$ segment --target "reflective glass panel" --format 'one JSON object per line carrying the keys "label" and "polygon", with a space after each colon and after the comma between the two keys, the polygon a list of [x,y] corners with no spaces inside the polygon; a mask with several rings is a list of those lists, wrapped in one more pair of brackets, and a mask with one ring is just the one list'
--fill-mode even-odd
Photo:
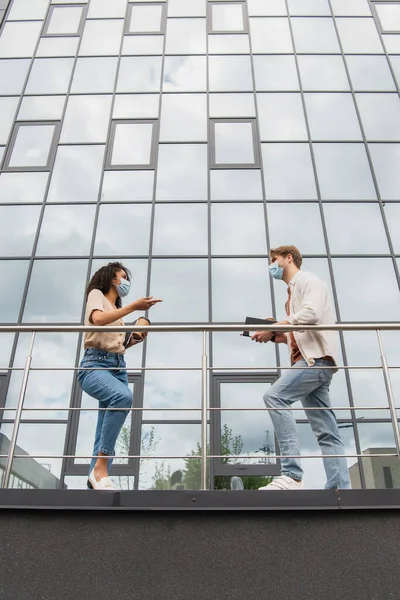
{"label": "reflective glass panel", "polygon": [[400,53],[400,35],[390,34],[382,34],[382,39],[387,52],[392,53]]}
{"label": "reflective glass panel", "polygon": [[389,4],[391,3],[375,3],[375,8],[377,12],[383,31],[400,31],[400,5],[397,3]]}
{"label": "reflective glass panel", "polygon": [[219,31],[227,32],[232,31],[242,31],[244,27],[243,12],[243,5],[239,3],[232,4],[228,3],[219,4],[215,3],[211,5],[211,11],[212,31]]}
{"label": "reflective glass panel", "polygon": [[[333,264],[335,278],[342,320],[358,322],[367,321],[375,322],[380,320],[385,321],[397,321],[400,317],[400,295],[396,280],[392,261],[388,258],[343,259],[335,258]],[[382,295],[382,290],[386,291]]]}
{"label": "reflective glass panel", "polygon": [[166,54],[206,54],[206,19],[184,19],[168,19],[167,27],[166,46]]}
{"label": "reflective glass panel", "polygon": [[[227,259],[212,259],[212,287],[213,309],[213,321],[232,322],[243,322],[246,315],[272,316],[270,293],[270,277],[268,273],[268,262],[266,258],[247,259],[243,258],[231,258]],[[250,340],[243,339],[243,343]]]}
{"label": "reflective glass panel", "polygon": [[95,212],[95,206],[91,205],[77,206],[46,206],[40,232],[36,254],[39,256],[51,256],[88,255],[90,250]]}
{"label": "reflective glass panel", "polygon": [[[118,55],[122,38],[124,21],[122,20],[87,20],[83,34],[79,54],[80,56],[89,55]],[[111,6],[113,3],[108,2]]]}
{"label": "reflective glass panel", "polygon": [[220,169],[211,171],[210,175],[211,179],[211,200],[262,200],[263,197],[261,179],[261,172],[258,170],[225,170]]}
{"label": "reflective glass panel", "polygon": [[155,211],[153,250],[153,255],[207,255],[208,251],[207,220],[207,206],[203,204],[180,205],[172,204],[166,205],[157,205]]}
{"label": "reflective glass panel", "polygon": [[19,101],[19,97],[0,97],[0,144],[7,144],[14,117],[16,112],[17,106]]}
{"label": "reflective glass panel", "polygon": [[374,20],[366,18],[337,18],[336,21],[344,53],[383,53],[383,49]]}
{"label": "reflective glass panel", "polygon": [[134,35],[127,35],[124,37],[122,55],[159,55],[163,54],[164,39],[164,35],[140,35],[136,34]]}
{"label": "reflective glass panel", "polygon": [[126,11],[127,0],[112,0],[112,3],[108,0],[91,0],[88,14],[88,18],[118,18],[116,17],[124,18]]}
{"label": "reflective glass panel", "polygon": [[255,110],[254,94],[246,93],[239,94],[227,93],[222,94],[214,93],[209,95],[210,105],[210,117],[230,118],[251,117],[256,117]]}
{"label": "reflective glass panel", "polygon": [[206,16],[206,0],[191,0],[188,3],[187,0],[168,0],[168,17],[193,16]]}
{"label": "reflective glass panel", "polygon": [[156,200],[207,200],[207,148],[205,144],[192,144],[188,145],[182,144],[178,145],[162,144],[159,149]]}
{"label": "reflective glass panel", "polygon": [[[397,81],[397,83],[400,87],[400,56],[390,56],[390,62],[394,72],[395,77]],[[1,70],[1,65],[0,68]]]}
{"label": "reflective glass panel", "polygon": [[342,56],[299,55],[298,61],[303,90],[332,91],[345,91],[349,90],[349,84]]}
{"label": "reflective glass panel", "polygon": [[4,155],[5,148],[4,146],[0,146],[0,164],[2,160]]}
{"label": "reflective glass panel", "polygon": [[101,199],[103,201],[121,202],[122,201],[151,201],[153,196],[154,172],[150,171],[133,171],[105,171]]}
{"label": "reflective glass panel", "polygon": [[378,141],[382,140],[389,141],[391,140],[395,141],[400,140],[400,100],[398,94],[384,94],[378,93],[376,94],[357,94],[356,97],[367,140]]}
{"label": "reflective glass panel", "polygon": [[24,313],[23,321],[41,323],[51,322],[80,323],[82,307],[87,269],[87,260],[75,260],[63,259],[61,260],[36,260],[33,266]]}
{"label": "reflective glass panel", "polygon": [[160,134],[160,141],[166,141],[170,142],[177,141],[207,141],[207,98],[205,94],[170,94],[163,95],[161,109]]}
{"label": "reflective glass panel", "polygon": [[209,87],[210,91],[253,91],[253,81],[251,67],[250,57],[246,56],[209,56]]}
{"label": "reflective glass panel", "polygon": [[266,3],[265,0],[247,0],[248,7],[248,11],[250,16],[283,16],[287,15],[286,4],[285,0],[269,0]]}
{"label": "reflective glass panel", "polygon": [[78,33],[82,15],[83,7],[59,6],[61,7],[54,7],[51,13],[51,17],[45,34],[50,35],[76,34]]}
{"label": "reflective glass panel", "polygon": [[293,31],[295,47],[297,52],[304,53],[340,53],[340,48],[332,18],[295,18],[291,19]]}
{"label": "reflective glass panel", "polygon": [[0,294],[0,309],[3,323],[15,323],[18,319],[23,292],[25,287],[26,277],[29,265],[29,260],[15,260],[17,261],[0,260],[0,276],[2,281],[8,281],[11,275],[12,275],[14,283],[13,284],[12,301],[11,303],[8,294]]}
{"label": "reflective glass panel", "polygon": [[112,96],[93,95],[95,96],[70,96],[67,107],[60,139],[61,143],[106,142],[112,100]]}
{"label": "reflective glass panel", "polygon": [[400,204],[394,203],[387,203],[384,208],[389,229],[391,239],[393,244],[394,250],[396,254],[400,253]]}
{"label": "reflective glass panel", "polygon": [[162,61],[161,57],[123,57],[121,60],[117,86],[117,92],[156,92],[160,90],[161,80],[161,69]]}
{"label": "reflective glass panel", "polygon": [[398,167],[400,159],[400,144],[369,144],[370,151],[374,169],[382,199],[393,200],[398,200],[400,196],[400,171]]}
{"label": "reflective glass panel", "polygon": [[42,58],[35,60],[29,77],[25,93],[30,94],[63,94],[67,93],[69,85],[74,62],[73,58],[66,58],[54,59]]}
{"label": "reflective glass panel", "polygon": [[294,56],[260,56],[253,57],[254,64],[256,88],[259,91],[295,91],[299,89],[299,84]]}
{"label": "reflective glass panel", "polygon": [[113,204],[111,205],[102,205],[100,209],[99,218],[97,227],[95,247],[94,252],[98,255],[100,254],[108,256],[136,255],[147,255],[149,247],[151,207],[147,204],[133,205],[123,205]]}
{"label": "reflective glass panel", "polygon": [[128,31],[131,33],[136,33],[159,32],[161,29],[161,24],[163,4],[156,4],[152,5],[148,5],[132,5],[131,10],[131,14],[128,26]]}
{"label": "reflective glass panel", "polygon": [[79,58],[76,65],[72,82],[71,93],[112,93],[114,89],[118,58],[114,57],[103,57],[101,58]]}
{"label": "reflective glass panel", "polygon": [[[276,367],[276,362],[275,349],[273,344],[258,344],[254,343],[242,336],[237,332],[219,332],[212,334],[213,338],[213,364],[217,367],[223,370],[227,367],[235,367],[239,370],[244,367],[253,368],[257,368]],[[244,287],[238,290],[241,295],[245,286],[254,287],[255,283],[258,284],[256,279],[252,280],[246,276],[242,267],[239,272],[241,277],[240,284]],[[247,307],[236,307],[236,316],[233,320],[237,322],[243,322],[243,315],[248,313]],[[222,263],[221,269],[225,268],[231,270],[235,263],[235,259],[216,259],[217,262]],[[213,321],[227,321],[222,315],[223,308],[220,305],[218,314],[220,318],[214,317]],[[262,308],[258,307],[258,314],[266,315],[265,304]],[[249,306],[254,303],[254,298],[250,298],[246,295],[246,299],[250,302]],[[252,259],[251,264],[254,270],[253,260],[258,261],[261,259]],[[247,259],[237,259],[244,263]],[[260,277],[259,271],[254,277]],[[237,276],[232,273],[232,276],[235,280]],[[250,350],[248,345],[252,343]],[[229,277],[227,272],[225,278]],[[261,277],[264,278],[264,272]]]}
{"label": "reflective glass panel", "polygon": [[0,95],[13,94],[20,94],[23,88],[30,63],[29,60],[20,59],[16,60],[9,59],[7,60],[0,60]]}
{"label": "reflective glass panel", "polygon": [[261,140],[275,140],[279,141],[284,140],[292,141],[297,140],[307,140],[308,137],[306,127],[303,108],[300,94],[277,94],[257,94],[257,100],[259,112],[259,120]]}
{"label": "reflective glass panel", "polygon": [[[149,336],[147,343],[147,366],[158,367],[162,366],[185,367],[190,367],[197,366],[202,352],[202,334],[195,332],[169,332],[167,335]],[[161,304],[157,304],[153,310],[158,310]],[[166,262],[162,259],[161,264]],[[159,320],[157,315],[157,322]]]}
{"label": "reflective glass panel", "polygon": [[200,412],[188,411],[173,411],[162,410],[166,408],[182,409],[189,408],[200,408],[201,398],[201,378],[200,373],[179,371],[171,372],[153,372],[147,372],[145,384],[143,404],[145,408],[156,408],[160,410],[144,413],[143,418],[154,420],[185,419],[192,420],[200,418]]}
{"label": "reflective glass panel", "polygon": [[208,43],[209,47],[208,50],[209,54],[250,54],[250,49],[249,36],[244,34],[210,34],[208,37]]}
{"label": "reflective glass panel", "polygon": [[47,200],[50,202],[96,202],[98,198],[98,194],[104,154],[104,146],[64,146],[59,148],[57,153],[51,182]]}
{"label": "reflective glass panel", "polygon": [[207,259],[153,259],[152,264],[150,294],[164,300],[154,310],[154,318],[159,322],[208,322],[208,266]]}
{"label": "reflective glass panel", "polygon": [[14,333],[2,333],[0,336],[0,370],[8,366],[10,362],[11,352],[14,340]]}
{"label": "reflective glass panel", "polygon": [[315,140],[361,140],[362,137],[353,100],[351,94],[320,94],[306,93],[305,96],[306,109],[308,114],[311,138]]}
{"label": "reflective glass panel", "polygon": [[36,121],[45,120],[61,120],[65,103],[65,96],[33,96],[29,97],[24,97],[18,114],[18,120],[32,120]]}
{"label": "reflective glass panel", "polygon": [[153,127],[153,123],[117,123],[115,127],[115,134],[111,158],[111,165],[149,165],[151,161]]}
{"label": "reflective glass panel", "polygon": [[253,53],[293,53],[293,48],[288,19],[276,17],[274,18],[250,18],[250,29],[252,44],[252,49]]}
{"label": "reflective glass panel", "polygon": [[12,152],[9,161],[9,167],[45,167],[48,162],[50,149],[54,134],[55,125],[22,125],[19,126]]}
{"label": "reflective glass panel", "polygon": [[283,144],[262,144],[262,153],[265,177],[266,195],[268,199],[286,200],[295,199],[317,199],[317,194],[309,145],[307,144],[295,144],[285,143]]}
{"label": "reflective glass panel", "polygon": [[379,204],[363,204],[359,203],[355,204],[324,204],[324,211],[331,254],[389,254],[389,247],[380,211]]}
{"label": "reflective glass panel", "polygon": [[[287,239],[292,241],[290,243],[301,249],[302,254],[325,254],[325,245],[321,221],[319,206],[317,203],[294,203],[292,204],[270,203],[267,208],[269,232],[270,232],[270,243],[271,247],[276,247],[282,244],[282,240]],[[290,219],[287,218],[290,213]]]}
{"label": "reflective glass panel", "polygon": [[8,20],[37,20],[44,19],[49,5],[49,0],[14,0],[10,11],[8,16]]}
{"label": "reflective glass panel", "polygon": [[226,122],[224,123],[218,122],[214,124],[215,146],[215,163],[220,165],[229,164],[255,164],[255,155],[252,123]]}
{"label": "reflective glass panel", "polygon": [[336,144],[313,144],[314,152],[320,188],[322,198],[332,200],[343,200],[347,199],[362,200],[376,199],[376,192],[364,144]]}
{"label": "reflective glass panel", "polygon": [[80,38],[76,37],[50,37],[46,38],[41,38],[36,54],[37,57],[49,57],[70,56],[74,57],[76,53]]}
{"label": "reflective glass panel", "polygon": [[34,22],[6,22],[3,27],[0,38],[0,58],[8,58],[29,57],[33,56],[34,52],[40,33],[42,22],[36,21]]}
{"label": "reflective glass panel", "polygon": [[113,110],[113,118],[118,119],[136,119],[157,118],[159,110],[159,100],[160,98],[158,94],[147,95],[143,94],[127,95],[116,95]]}
{"label": "reflective glass panel", "polygon": [[163,87],[163,91],[185,92],[186,91],[206,91],[207,87],[206,72],[206,57],[198,56],[166,56],[164,64]]}
{"label": "reflective glass panel", "polygon": [[49,173],[4,173],[0,175],[0,203],[34,203],[43,201]]}
{"label": "reflective glass panel", "polygon": [[0,256],[29,256],[31,253],[38,222],[40,211],[40,207],[36,206],[2,206],[0,210],[1,233],[0,238]]}
{"label": "reflective glass panel", "polygon": [[331,0],[331,4],[333,11],[334,15],[339,16],[371,16],[371,12],[368,0],[353,0],[349,3],[348,0]]}
{"label": "reflective glass panel", "polygon": [[328,0],[288,0],[289,12],[291,16],[330,16],[331,13]]}
{"label": "reflective glass panel", "polygon": [[215,204],[211,206],[211,247],[213,255],[235,255],[266,254],[266,238],[264,208],[262,204],[247,204]]}
{"label": "reflective glass panel", "polygon": [[383,56],[347,56],[346,59],[350,74],[354,90],[366,91],[370,90],[377,91],[395,90],[394,80],[390,71],[387,58]]}

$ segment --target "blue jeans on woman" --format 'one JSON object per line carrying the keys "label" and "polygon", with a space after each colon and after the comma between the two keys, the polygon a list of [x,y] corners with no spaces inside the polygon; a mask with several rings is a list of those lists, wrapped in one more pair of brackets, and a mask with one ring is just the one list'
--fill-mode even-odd
{"label": "blue jeans on woman", "polygon": [[[300,455],[300,446],[295,418],[291,410],[278,410],[282,408],[290,408],[294,402],[301,401],[312,429],[317,439],[323,455],[329,455],[323,461],[327,478],[326,489],[350,488],[350,481],[346,458],[335,456],[345,454],[345,450],[334,413],[330,408],[329,388],[334,371],[323,367],[334,367],[334,361],[322,359],[316,359],[314,366],[309,367],[304,359],[296,362],[290,370],[284,371],[282,376],[264,393],[264,401],[267,407],[277,409],[269,412],[280,447],[280,454],[289,458],[281,458],[281,466],[282,474],[301,481],[303,473],[299,459],[288,457]],[[307,410],[310,408],[321,408],[321,410]]]}
{"label": "blue jeans on woman", "polygon": [[[132,405],[132,393],[128,385],[128,379],[125,360],[123,355],[104,351],[93,348],[86,348],[80,367],[88,370],[78,370],[78,381],[85,392],[99,401],[99,408],[104,409],[111,408],[115,409],[120,408],[121,410],[108,411],[103,409],[99,411],[92,456],[97,456],[99,452],[111,456],[115,456],[115,445],[116,441]],[[93,469],[97,459],[92,457],[89,474]],[[113,368],[116,370],[89,370],[91,369]],[[108,469],[111,469],[112,457],[108,462]]]}

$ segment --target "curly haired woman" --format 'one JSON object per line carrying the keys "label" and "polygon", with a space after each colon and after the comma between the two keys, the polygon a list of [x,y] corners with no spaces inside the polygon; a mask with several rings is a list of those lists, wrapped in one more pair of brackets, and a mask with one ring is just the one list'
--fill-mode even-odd
{"label": "curly haired woman", "polygon": [[[99,401],[99,410],[93,452],[93,456],[89,471],[88,488],[98,490],[114,490],[118,489],[109,478],[109,471],[115,451],[115,444],[132,404],[132,394],[129,388],[124,353],[126,349],[142,341],[147,334],[133,334],[128,342],[125,341],[125,333],[112,332],[106,331],[85,333],[84,344],[85,351],[78,374],[78,381],[85,392]],[[100,268],[93,276],[86,290],[86,302],[85,325],[105,326],[124,326],[123,317],[135,311],[146,311],[160,301],[149,297],[139,299],[123,307],[121,299],[129,293],[131,274],[120,262],[114,262]],[[120,410],[103,410],[105,409],[122,409]]]}

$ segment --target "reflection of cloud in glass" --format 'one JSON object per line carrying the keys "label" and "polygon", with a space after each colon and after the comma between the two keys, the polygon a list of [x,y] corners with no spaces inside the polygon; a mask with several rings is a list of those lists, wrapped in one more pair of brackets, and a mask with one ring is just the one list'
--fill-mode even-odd
{"label": "reflection of cloud in glass", "polygon": [[56,60],[52,58],[41,58],[35,60],[31,71],[29,77],[26,89],[26,93],[31,94],[65,94],[68,90],[69,84],[74,62],[74,58],[59,58]]}
{"label": "reflection of cloud in glass", "polygon": [[258,170],[219,170],[211,170],[211,200],[262,200],[263,196],[261,182],[261,172]]}
{"label": "reflection of cloud in glass", "polygon": [[250,48],[249,35],[245,34],[211,34],[208,36],[209,54],[250,54]]}
{"label": "reflection of cloud in glass", "polygon": [[187,412],[183,411],[175,412],[162,410],[164,408],[179,409],[188,408],[201,408],[201,377],[200,372],[190,371],[147,371],[145,378],[144,397],[143,404],[144,408],[156,408],[161,410],[148,412],[144,411],[143,420],[151,421],[164,420],[195,420],[201,418],[200,412],[189,411]]}
{"label": "reflection of cloud in glass", "polygon": [[293,53],[293,48],[288,19],[279,17],[271,19],[255,18],[250,18],[250,28],[252,43],[252,51],[255,53]]}
{"label": "reflection of cloud in glass", "polygon": [[120,119],[158,118],[159,104],[160,97],[159,94],[117,94],[115,97],[115,101],[113,111],[113,118]]}
{"label": "reflection of cloud in glass", "polygon": [[114,255],[133,255],[138,254],[147,255],[149,246],[151,207],[147,204],[127,205],[129,204],[114,204],[110,205],[101,205],[96,235],[95,254]]}
{"label": "reflection of cloud in glass", "polygon": [[171,200],[175,201],[186,200],[207,200],[207,146],[203,144],[180,145],[164,144],[159,147],[159,156],[156,200]]}
{"label": "reflection of cloud in glass", "polygon": [[5,97],[0,99],[0,143],[3,144],[7,143],[12,124],[17,107],[18,101],[18,97]]}
{"label": "reflection of cloud in glass", "polygon": [[169,19],[167,25],[166,48],[166,54],[206,54],[206,19],[201,19],[197,18],[193,19],[182,18],[180,19]]}
{"label": "reflection of cloud in glass", "polygon": [[397,94],[372,93],[368,94],[364,93],[356,95],[357,102],[367,139],[373,141],[387,140],[390,141],[400,141],[400,100]]}
{"label": "reflection of cloud in glass", "polygon": [[[285,244],[292,244],[299,248],[302,253],[307,254],[324,254],[326,250],[323,234],[319,206],[315,203],[307,203],[279,204],[270,203],[267,208],[271,247],[276,247]],[[291,219],[287,218],[290,213]]]}
{"label": "reflection of cloud in glass", "polygon": [[160,141],[164,142],[185,141],[207,141],[207,99],[205,94],[168,94],[163,96],[162,102],[160,126]]}
{"label": "reflection of cloud in glass", "polygon": [[234,205],[226,204],[213,204],[211,208],[211,215],[212,255],[235,255],[266,254],[267,250],[266,245],[266,238],[264,212],[264,208],[262,204],[252,204],[247,203]]}
{"label": "reflection of cloud in glass", "polygon": [[24,84],[30,61],[22,59],[23,60],[0,60],[0,94],[20,94]]}
{"label": "reflection of cloud in glass", "polygon": [[297,52],[313,54],[316,53],[340,53],[340,48],[337,37],[333,20],[330,18],[300,18],[296,19],[292,19],[292,24],[295,48]]}
{"label": "reflection of cloud in glass", "polygon": [[11,354],[11,351],[14,339],[14,333],[0,333],[0,370],[3,370],[3,368],[8,366]]}
{"label": "reflection of cloud in glass", "polygon": [[257,100],[259,112],[260,135],[262,140],[285,140],[289,141],[296,140],[307,140],[307,132],[304,117],[304,113],[300,94],[292,94],[257,94]]}
{"label": "reflection of cloud in glass", "polygon": [[207,222],[207,206],[204,204],[192,205],[184,204],[178,205],[174,204],[162,205],[156,205],[155,214],[153,252],[156,255],[206,255],[208,251],[207,248],[207,233],[208,229]]}
{"label": "reflection of cloud in glass", "polygon": [[154,172],[149,170],[143,171],[138,171],[123,171],[119,172],[113,171],[106,171],[104,175],[103,185],[101,197],[102,201],[122,202],[123,201],[151,201],[153,194]]}
{"label": "reflection of cloud in glass", "polygon": [[[23,23],[19,22],[6,22],[3,27],[0,39],[0,58],[19,57],[32,57],[43,23],[39,21],[34,22],[27,22]],[[28,5],[24,4],[24,12]]]}
{"label": "reflection of cloud in glass", "polygon": [[[147,366],[152,367],[201,367],[202,345],[202,334],[197,332],[193,333],[187,332],[183,333],[170,332],[166,333],[155,333],[150,335],[147,343]],[[154,314],[154,322],[159,321],[158,315]]]}
{"label": "reflection of cloud in glass", "polygon": [[118,59],[115,57],[102,57],[100,58],[79,58],[76,65],[72,82],[71,93],[92,93],[96,92],[101,93],[113,93]]}
{"label": "reflection of cloud in glass", "polygon": [[[79,55],[118,55],[120,46],[124,23],[123,19],[117,19],[113,20],[86,20],[80,48]],[[111,7],[115,4],[114,0],[112,3],[106,3]]]}
{"label": "reflection of cloud in glass", "polygon": [[121,60],[119,74],[117,84],[117,92],[155,92],[160,90],[161,78],[161,67],[162,61],[161,57],[123,57]]}
{"label": "reflection of cloud in glass", "polygon": [[344,54],[359,53],[374,54],[383,53],[383,49],[374,19],[348,18],[338,18],[336,21]]}
{"label": "reflection of cloud in glass", "polygon": [[92,235],[95,210],[95,206],[86,205],[80,206],[46,206],[37,249],[37,255],[59,256],[66,255],[85,255],[89,254],[90,246],[92,239]]}
{"label": "reflection of cloud in glass", "polygon": [[206,57],[200,56],[167,56],[165,59],[163,81],[163,91],[174,91],[178,92],[189,91],[206,91]]}
{"label": "reflection of cloud in glass", "polygon": [[311,137],[315,140],[361,140],[362,136],[353,99],[351,94],[333,93],[335,94],[323,93],[305,93],[305,100],[309,122]]}
{"label": "reflection of cloud in glass", "polygon": [[262,144],[262,153],[265,177],[266,193],[267,199],[289,200],[292,199],[316,199],[317,197],[314,174],[309,145],[307,144],[273,143],[275,144]]}
{"label": "reflection of cloud in glass", "polygon": [[[239,332],[222,332],[220,333],[213,333],[213,365],[222,370],[228,367],[234,367],[238,369],[241,367],[250,368],[267,368],[276,369],[275,344],[258,344],[249,338],[241,336]],[[247,313],[236,321],[243,322]],[[252,317],[257,315],[248,315]]]}
{"label": "reflection of cloud in glass", "polygon": [[0,175],[0,203],[42,203],[49,174],[47,173],[4,173]]}
{"label": "reflection of cloud in glass", "polygon": [[400,170],[398,167],[400,159],[400,144],[369,144],[369,149],[371,154],[374,170],[376,175],[381,196],[383,200],[398,200],[400,196]]}
{"label": "reflection of cloud in glass", "polygon": [[210,91],[253,91],[253,83],[250,58],[247,56],[209,56],[209,85]]}
{"label": "reflection of cloud in glass", "polygon": [[40,212],[40,206],[4,206],[0,208],[0,256],[29,256],[31,252]]}
{"label": "reflection of cloud in glass", "polygon": [[60,142],[65,143],[98,142],[105,142],[106,140],[112,99],[112,95],[95,95],[93,96],[70,96],[68,102],[61,134]]}
{"label": "reflection of cloud in glass", "polygon": [[11,276],[13,281],[12,298],[11,302],[8,294],[0,294],[0,307],[1,321],[4,323],[13,323],[17,322],[28,269],[29,261],[19,260],[12,261],[0,260],[0,278],[2,282],[9,281]]}
{"label": "reflection of cloud in glass", "polygon": [[389,247],[380,211],[378,204],[338,204],[325,204],[324,207],[330,250],[333,254],[366,254],[370,253],[383,254],[389,254]]}
{"label": "reflection of cloud in glass", "polygon": [[163,51],[164,36],[160,35],[128,35],[124,37],[122,55],[161,55]]}

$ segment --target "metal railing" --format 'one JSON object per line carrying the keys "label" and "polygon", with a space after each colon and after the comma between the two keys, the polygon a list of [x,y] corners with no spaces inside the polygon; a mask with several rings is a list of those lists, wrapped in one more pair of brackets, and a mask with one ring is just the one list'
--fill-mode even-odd
{"label": "metal railing", "polygon": [[[201,371],[201,408],[154,408],[132,407],[128,411],[201,411],[201,455],[169,456],[118,455],[118,459],[200,459],[201,469],[201,490],[207,490],[207,463],[209,459],[259,459],[261,455],[216,455],[207,453],[208,440],[207,435],[208,413],[214,411],[261,411],[286,410],[301,411],[303,407],[275,408],[226,408],[209,406],[209,371],[276,371],[289,369],[292,367],[226,367],[208,366],[207,333],[211,332],[272,331],[276,332],[329,331],[376,331],[382,366],[341,366],[324,368],[339,370],[354,369],[382,369],[389,406],[371,406],[315,408],[307,408],[307,410],[327,410],[344,411],[389,409],[397,453],[371,454],[352,454],[334,455],[347,458],[384,457],[396,457],[400,460],[400,433],[395,402],[390,377],[389,367],[385,356],[381,331],[400,331],[400,323],[374,323],[362,324],[358,323],[323,325],[279,325],[272,323],[267,325],[233,324],[154,325],[135,326],[135,331],[160,333],[164,332],[202,332],[202,354],[200,367],[143,367],[127,368],[127,371]],[[104,327],[88,326],[62,326],[28,325],[14,326],[0,325],[0,333],[32,333],[29,348],[24,368],[18,367],[0,367],[0,371],[24,371],[17,406],[13,408],[6,407],[2,410],[16,411],[11,437],[7,454],[1,454],[0,459],[6,458],[2,487],[8,488],[14,459],[90,459],[97,458],[93,456],[59,455],[32,455],[15,453],[22,411],[54,411],[54,408],[33,407],[24,409],[24,401],[30,372],[40,370],[62,370],[77,371],[80,367],[31,367],[36,333],[80,333],[104,331]],[[109,411],[122,409],[67,407],[59,410],[63,412]],[[132,325],[106,328],[108,332],[126,333],[132,331]],[[290,456],[290,458],[316,458],[316,454],[315,455]],[[331,458],[332,455],[317,455],[321,458]],[[283,456],[274,454],[273,459],[285,458]],[[95,370],[114,370],[115,368],[99,368]]]}

